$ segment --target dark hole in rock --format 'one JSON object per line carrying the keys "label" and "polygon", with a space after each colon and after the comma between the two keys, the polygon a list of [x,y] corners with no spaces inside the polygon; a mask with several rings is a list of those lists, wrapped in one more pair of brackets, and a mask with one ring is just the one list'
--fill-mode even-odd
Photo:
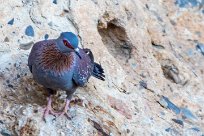
{"label": "dark hole in rock", "polygon": [[8,87],[13,88],[13,85],[9,84],[8,83]]}
{"label": "dark hole in rock", "polygon": [[[101,37],[103,43],[106,47],[110,55],[114,56],[113,57],[123,69],[126,74],[128,75],[126,78],[126,80],[133,81],[135,80],[135,76],[128,76],[130,75],[134,75],[136,70],[137,64],[136,60],[137,60],[136,56],[132,53],[136,51],[135,45],[134,47],[127,33],[125,27],[121,26],[121,25],[119,21],[120,20],[114,19],[113,20],[107,23],[107,25],[105,24],[100,25],[100,20],[98,26],[98,31]],[[131,93],[125,90],[126,86],[130,86],[131,83],[129,82],[122,87],[122,86],[118,87],[118,85],[113,83],[113,84],[117,90],[126,94],[127,94]],[[104,22],[102,21],[101,21],[102,23]]]}
{"label": "dark hole in rock", "polygon": [[163,71],[163,73],[166,78],[167,79],[174,83],[179,84],[185,85],[186,81],[182,80],[180,76],[180,72],[176,65],[169,59],[165,59],[167,60],[162,60],[161,65],[161,67]]}
{"label": "dark hole in rock", "polygon": [[119,64],[126,64],[129,59],[131,58],[131,54],[133,46],[132,47],[131,43],[130,43],[124,28],[115,24],[111,22],[109,22],[107,26],[107,28],[99,29],[98,29],[100,36],[101,34],[102,40],[103,42],[106,46],[108,50],[113,56],[118,62],[119,60]]}
{"label": "dark hole in rock", "polygon": [[164,65],[163,67],[162,65],[162,69],[165,77],[171,81],[177,84],[181,83],[181,78],[180,80],[178,68],[173,65],[172,66],[166,65]]}
{"label": "dark hole in rock", "polygon": [[165,49],[165,47],[163,45],[157,44],[153,41],[151,41],[153,47],[157,48],[158,49]]}
{"label": "dark hole in rock", "polygon": [[69,10],[66,9],[62,10],[66,13],[69,13]]}

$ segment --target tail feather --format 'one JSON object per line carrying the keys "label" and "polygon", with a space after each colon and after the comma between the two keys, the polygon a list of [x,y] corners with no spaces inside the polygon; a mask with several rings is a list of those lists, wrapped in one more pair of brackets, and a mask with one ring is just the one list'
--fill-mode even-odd
{"label": "tail feather", "polygon": [[105,81],[105,77],[103,68],[101,67],[102,66],[94,62],[94,68],[92,74],[93,76],[101,80]]}
{"label": "tail feather", "polygon": [[95,70],[98,72],[104,73],[104,71],[102,67],[101,68],[101,64],[100,66],[99,64],[94,62],[94,66],[97,68]]}
{"label": "tail feather", "polygon": [[94,57],[91,51],[92,50],[85,48],[87,49],[83,49],[85,53],[89,56],[94,66],[92,74],[93,77],[94,75],[94,77],[99,79],[105,81],[105,78],[104,71],[101,65],[97,63],[94,62]]}

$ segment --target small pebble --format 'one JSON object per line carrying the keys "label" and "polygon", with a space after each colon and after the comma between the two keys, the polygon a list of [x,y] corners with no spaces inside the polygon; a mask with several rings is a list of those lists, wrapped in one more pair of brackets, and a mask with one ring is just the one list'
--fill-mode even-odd
{"label": "small pebble", "polygon": [[147,88],[147,83],[146,82],[142,80],[143,81],[139,81],[140,87]]}
{"label": "small pebble", "polygon": [[38,110],[36,109],[32,112],[37,113],[38,113]]}
{"label": "small pebble", "polygon": [[127,129],[127,133],[130,133],[130,131],[131,130]]}
{"label": "small pebble", "polygon": [[49,37],[49,35],[47,34],[45,34],[44,38],[46,41]]}
{"label": "small pebble", "polygon": [[14,21],[14,18],[10,20],[7,24],[12,25],[13,25]]}
{"label": "small pebble", "polygon": [[10,81],[8,80],[6,80],[6,83],[10,83]]}
{"label": "small pebble", "polygon": [[137,66],[137,64],[133,63],[131,65],[134,70]]}
{"label": "small pebble", "polygon": [[53,0],[53,3],[56,4],[57,4],[57,0]]}
{"label": "small pebble", "polygon": [[178,132],[179,131],[174,128],[168,128],[166,129],[165,130],[165,131],[170,133],[171,135],[176,136],[181,134]]}
{"label": "small pebble", "polygon": [[177,119],[173,119],[171,120],[178,124],[182,126],[184,126],[184,124],[182,120]]}
{"label": "small pebble", "polygon": [[172,25],[176,25],[176,22],[172,20],[170,20],[170,22]]}
{"label": "small pebble", "polygon": [[162,69],[165,77],[171,81],[177,84],[181,84],[182,82],[182,81],[179,75],[179,71],[177,67],[173,65],[169,66],[170,65],[165,65],[161,67],[163,68]]}
{"label": "small pebble", "polygon": [[109,136],[114,136],[113,133],[110,133]]}
{"label": "small pebble", "polygon": [[20,76],[21,75],[17,74],[17,78],[20,78]]}
{"label": "small pebble", "polygon": [[185,108],[181,108],[181,114],[183,119],[189,119],[193,120],[197,119],[189,109]]}
{"label": "small pebble", "polygon": [[198,6],[198,4],[199,4],[197,0],[176,0],[175,5],[176,3],[179,7],[183,8],[189,5],[191,5],[193,7]]}
{"label": "small pebble", "polygon": [[9,38],[7,37],[5,37],[4,42],[9,42]]}
{"label": "small pebble", "polygon": [[47,24],[52,27],[53,26],[53,22],[52,21]]}
{"label": "small pebble", "polygon": [[191,128],[191,129],[197,132],[201,131],[200,130],[199,128],[195,127]]}
{"label": "small pebble", "polygon": [[174,113],[179,114],[181,111],[179,107],[178,107],[170,101],[167,97],[163,96],[162,97],[159,102],[162,106],[167,108],[173,111]]}
{"label": "small pebble", "polygon": [[0,132],[0,134],[3,136],[12,136],[10,134],[3,130]]}
{"label": "small pebble", "polygon": [[22,43],[18,46],[20,46],[20,49],[27,50],[31,48],[34,43],[33,41],[26,43]]}
{"label": "small pebble", "polygon": [[164,116],[166,114],[164,112],[160,112],[160,114]]}
{"label": "small pebble", "polygon": [[165,129],[166,132],[168,132],[172,129],[170,128]]}
{"label": "small pebble", "polygon": [[8,87],[13,88],[13,85],[9,84],[8,83]]}
{"label": "small pebble", "polygon": [[34,37],[34,31],[32,26],[31,25],[27,26],[27,27],[25,31],[25,34],[28,36]]}
{"label": "small pebble", "polygon": [[193,51],[194,50],[190,49],[187,51],[187,55],[190,57],[194,56],[193,55]]}
{"label": "small pebble", "polygon": [[204,55],[204,44],[200,43],[199,42],[196,46],[196,49],[203,54],[201,55]]}
{"label": "small pebble", "polygon": [[69,13],[69,10],[66,9],[62,10],[66,13]]}

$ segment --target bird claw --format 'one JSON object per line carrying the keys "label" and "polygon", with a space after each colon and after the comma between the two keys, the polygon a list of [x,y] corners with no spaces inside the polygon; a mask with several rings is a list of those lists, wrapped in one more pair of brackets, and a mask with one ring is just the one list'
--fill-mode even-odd
{"label": "bird claw", "polygon": [[62,117],[64,114],[68,119],[72,119],[69,117],[67,110],[68,112],[70,100],[67,99],[66,102],[64,109],[62,112],[54,112],[51,106],[51,97],[49,97],[47,106],[44,110],[43,119],[46,123],[46,119],[45,119],[47,115],[51,114],[51,115],[55,116],[56,119],[56,116]]}
{"label": "bird claw", "polygon": [[59,114],[59,117],[65,116],[69,119],[71,119],[71,118],[68,113],[67,110],[64,110],[63,112]]}
{"label": "bird claw", "polygon": [[51,95],[48,99],[48,101],[47,105],[44,109],[43,119],[46,123],[46,116],[50,114],[56,117],[57,114],[58,116],[58,113],[54,112],[51,105],[52,100],[51,99]]}
{"label": "bird claw", "polygon": [[71,118],[68,114],[69,106],[70,100],[67,99],[66,102],[63,112],[60,113],[59,117],[62,117],[64,114],[68,119],[72,119]]}
{"label": "bird claw", "polygon": [[46,116],[50,114],[54,116],[55,116],[55,119],[57,115],[58,117],[59,113],[53,111],[51,107],[47,107],[45,108],[44,109],[43,119],[46,123]]}

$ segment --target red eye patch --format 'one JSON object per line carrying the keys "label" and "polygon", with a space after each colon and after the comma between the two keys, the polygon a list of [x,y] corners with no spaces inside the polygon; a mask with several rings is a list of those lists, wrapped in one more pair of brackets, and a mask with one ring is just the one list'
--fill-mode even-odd
{"label": "red eye patch", "polygon": [[72,49],[74,49],[70,43],[66,40],[63,40],[64,45],[69,48]]}

